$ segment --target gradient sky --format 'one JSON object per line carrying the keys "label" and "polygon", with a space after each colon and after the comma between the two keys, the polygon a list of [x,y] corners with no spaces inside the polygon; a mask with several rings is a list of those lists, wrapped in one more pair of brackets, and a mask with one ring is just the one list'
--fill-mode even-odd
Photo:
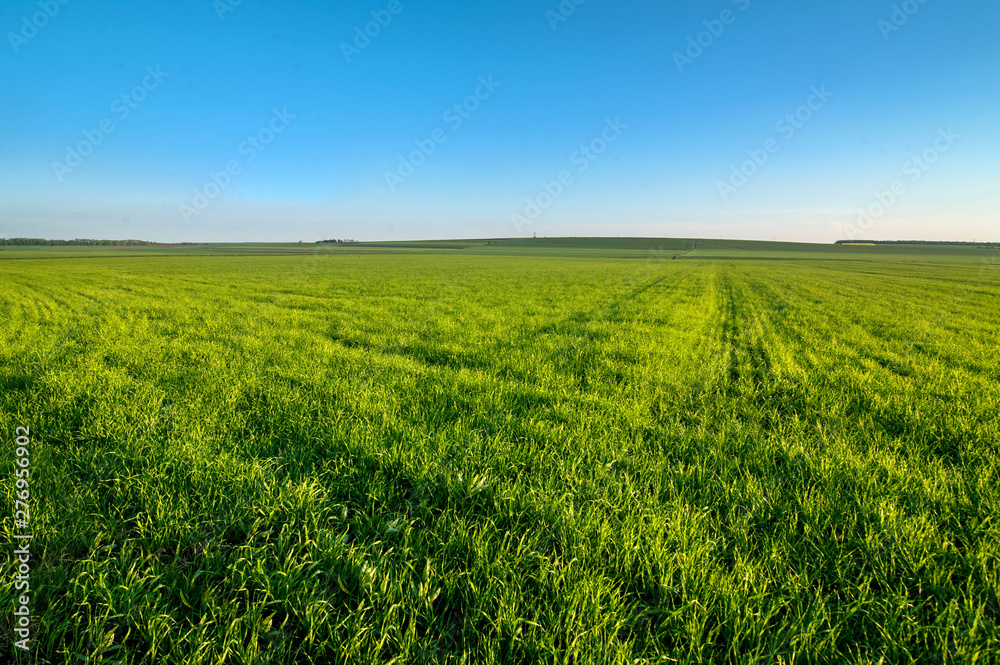
{"label": "gradient sky", "polygon": [[[565,0],[535,0],[461,2],[457,0],[321,2],[311,0],[37,1],[5,0],[0,8],[0,236],[134,238],[162,241],[310,241],[325,238],[394,239],[580,235],[626,235],[832,241],[838,238],[1000,240],[1000,5],[993,0],[886,0],[716,0],[696,2]],[[390,187],[386,174],[428,140],[435,151]],[[370,43],[355,38],[377,17],[387,25],[369,25]],[[753,176],[730,180],[741,166]],[[602,154],[578,152],[590,144]],[[500,84],[489,92],[480,79]]]}

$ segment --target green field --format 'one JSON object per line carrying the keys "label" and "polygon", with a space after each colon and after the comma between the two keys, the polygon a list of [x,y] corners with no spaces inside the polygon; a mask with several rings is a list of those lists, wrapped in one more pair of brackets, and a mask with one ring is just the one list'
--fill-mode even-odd
{"label": "green field", "polygon": [[[21,661],[48,663],[1000,663],[1000,266],[995,248],[846,246],[715,241],[582,238],[408,243],[107,248],[0,248],[0,462],[13,469],[15,427],[30,426],[32,652]],[[1,600],[5,626],[13,624],[15,558],[7,556]],[[3,529],[11,552],[16,488],[8,470],[3,490]],[[0,662],[17,656],[9,638],[0,645]]]}

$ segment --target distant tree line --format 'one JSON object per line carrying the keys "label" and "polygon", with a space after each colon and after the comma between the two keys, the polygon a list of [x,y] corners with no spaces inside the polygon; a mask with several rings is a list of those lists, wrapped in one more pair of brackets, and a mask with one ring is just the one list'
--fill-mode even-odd
{"label": "distant tree line", "polygon": [[153,245],[158,243],[133,239],[119,240],[95,239],[54,240],[34,238],[9,238],[11,239],[0,238],[0,245],[5,246],[130,246]]}
{"label": "distant tree line", "polygon": [[316,245],[317,244],[351,244],[359,242],[352,239],[329,239],[325,240],[317,241]]}
{"label": "distant tree line", "polygon": [[901,240],[862,240],[837,240],[834,244],[874,244],[878,245],[899,244],[943,245],[954,246],[989,247],[991,248],[1000,247],[1000,243],[980,242],[948,241]]}

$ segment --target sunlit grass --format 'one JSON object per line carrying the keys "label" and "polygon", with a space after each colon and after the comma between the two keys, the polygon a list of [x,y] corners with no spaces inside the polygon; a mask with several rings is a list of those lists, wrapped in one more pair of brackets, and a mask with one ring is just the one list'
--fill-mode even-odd
{"label": "sunlit grass", "polygon": [[[11,443],[15,425],[32,426],[33,598],[37,662],[252,663],[994,662],[1000,650],[1000,545],[998,276],[978,266],[863,262],[670,260],[671,254],[632,260],[402,254],[17,260],[0,262],[0,429]],[[12,534],[13,487],[4,484],[4,529]],[[10,618],[14,592],[6,585],[0,602]]]}

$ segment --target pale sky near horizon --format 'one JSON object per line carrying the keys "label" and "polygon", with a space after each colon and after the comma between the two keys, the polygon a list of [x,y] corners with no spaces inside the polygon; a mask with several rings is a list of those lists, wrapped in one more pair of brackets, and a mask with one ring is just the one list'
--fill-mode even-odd
{"label": "pale sky near horizon", "polygon": [[7,0],[0,8],[0,123],[0,237],[133,238],[160,241],[289,241],[352,237],[357,240],[582,235],[698,237],[825,242],[846,238],[1000,241],[1000,38],[1000,4],[980,0],[847,0],[843,2],[736,0],[613,3],[596,0],[528,0],[488,2],[381,0],[330,4],[313,0],[197,0],[116,2],[71,0]]}

